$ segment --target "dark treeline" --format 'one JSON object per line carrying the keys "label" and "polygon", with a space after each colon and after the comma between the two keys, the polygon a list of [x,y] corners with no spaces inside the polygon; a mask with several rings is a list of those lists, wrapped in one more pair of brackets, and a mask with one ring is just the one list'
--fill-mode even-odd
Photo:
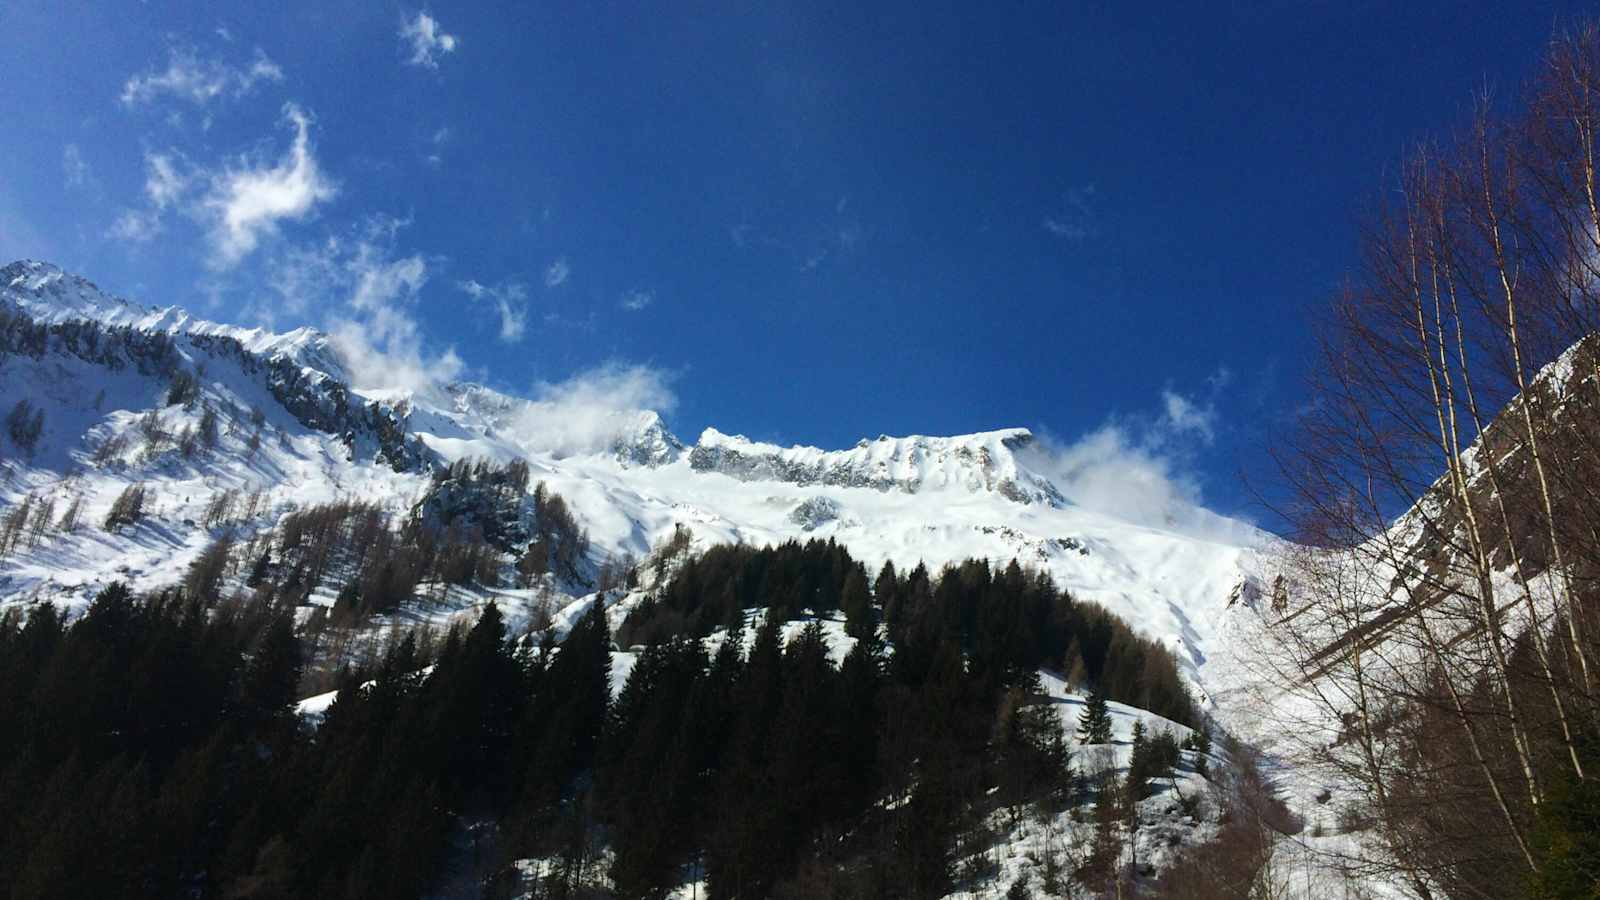
{"label": "dark treeline", "polygon": [[422,674],[416,636],[399,641],[368,671],[348,673],[319,730],[308,730],[292,711],[303,649],[285,607],[244,602],[209,605],[175,590],[140,601],[113,584],[70,626],[47,605],[35,609],[24,625],[11,613],[0,624],[0,814],[0,890],[10,897],[334,897],[417,896],[455,872],[451,851],[468,823],[492,822],[559,801],[580,769],[590,769],[607,702],[609,646],[602,616],[590,615],[572,631],[558,653],[507,640],[500,612],[491,605],[471,630],[449,632],[429,673]]}
{"label": "dark treeline", "polygon": [[743,626],[745,609],[769,607],[780,619],[793,619],[808,611],[823,617],[842,610],[852,636],[868,634],[881,622],[904,665],[926,668],[924,655],[949,639],[967,656],[974,676],[993,686],[1013,682],[1019,674],[1043,668],[1058,668],[1073,684],[1095,684],[1107,698],[1143,708],[1189,726],[1199,724],[1193,704],[1169,651],[1141,636],[1097,604],[1079,601],[1056,587],[1046,572],[1025,570],[1014,560],[998,572],[981,559],[946,568],[934,579],[923,565],[902,574],[889,562],[870,580],[864,567],[835,542],[814,540],[758,549],[741,545],[720,546],[686,562],[656,597],[640,605],[619,628],[619,644],[646,644],[679,635],[706,636],[718,628]]}
{"label": "dark treeline", "polygon": [[[550,632],[513,637],[493,604],[471,629],[398,637],[368,666],[342,674],[337,697],[314,729],[294,715],[292,701],[306,652],[286,603],[266,591],[225,601],[175,590],[139,600],[115,584],[70,625],[47,605],[0,620],[0,835],[0,894],[16,897],[225,897],[490,895],[658,897],[686,879],[704,879],[715,897],[934,897],[981,876],[995,811],[1060,810],[1084,798],[1055,709],[1041,696],[1032,660],[1058,660],[1076,640],[1089,671],[1111,678],[1123,647],[1141,653],[1139,671],[1156,672],[1151,649],[1116,637],[1126,627],[1012,567],[995,574],[979,563],[951,570],[930,586],[920,569],[903,578],[890,571],[857,616],[870,621],[886,613],[898,642],[890,653],[873,627],[853,628],[861,639],[835,664],[822,626],[813,620],[785,643],[780,626],[789,613],[853,594],[865,574],[841,547],[816,542],[761,550],[721,548],[685,566],[650,606],[697,614],[684,591],[698,583],[708,604],[734,579],[759,571],[763,586],[738,601],[771,608],[747,643],[656,628],[612,701],[612,640],[598,603],[557,644]],[[1050,641],[987,644],[1026,615],[1043,615]],[[961,627],[968,602],[996,603],[1005,615],[975,612],[972,631]],[[744,625],[744,613],[718,612],[720,619]],[[879,608],[876,596],[898,598],[892,611]],[[631,626],[644,635],[650,613]]]}

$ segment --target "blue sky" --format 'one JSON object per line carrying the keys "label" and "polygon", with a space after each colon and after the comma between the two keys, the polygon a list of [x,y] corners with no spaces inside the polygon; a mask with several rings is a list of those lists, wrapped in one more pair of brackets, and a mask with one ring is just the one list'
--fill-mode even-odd
{"label": "blue sky", "polygon": [[953,434],[1022,424],[1053,435],[1066,457],[1120,463],[1184,497],[1265,520],[1236,474],[1268,467],[1261,443],[1292,421],[1308,342],[1304,317],[1335,289],[1353,261],[1354,216],[1408,142],[1460,123],[1472,89],[1486,83],[1513,94],[1553,29],[1588,10],[1576,5],[1347,4],[965,4],[630,4],[498,5],[70,3],[11,0],[0,7],[0,258],[47,258],[143,302],[181,304],[222,320],[328,327],[364,356],[373,380],[456,374],[524,394],[564,392],[661,407],[686,440],[708,425],[773,441],[842,446],[879,433]]}

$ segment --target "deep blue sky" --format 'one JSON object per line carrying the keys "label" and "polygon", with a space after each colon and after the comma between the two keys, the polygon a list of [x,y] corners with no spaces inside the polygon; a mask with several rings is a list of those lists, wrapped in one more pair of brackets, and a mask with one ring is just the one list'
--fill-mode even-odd
{"label": "deep blue sky", "polygon": [[[381,351],[428,361],[452,347],[470,376],[523,393],[609,364],[664,378],[678,402],[669,419],[687,440],[707,425],[771,440],[843,446],[864,435],[965,432],[1019,424],[1047,429],[1069,442],[1110,422],[1195,481],[1212,507],[1250,512],[1235,472],[1265,466],[1259,445],[1297,406],[1307,310],[1325,299],[1352,263],[1353,217],[1408,142],[1459,123],[1475,86],[1515,91],[1555,26],[1588,12],[1588,6],[1322,3],[1206,4],[806,4],[786,11],[773,4],[435,4],[425,10],[435,30],[403,35],[424,9],[383,3],[131,4],[8,1],[0,9],[0,257],[46,257],[138,300],[192,306],[213,317],[287,325],[349,321]],[[525,324],[503,332],[499,303]]]}

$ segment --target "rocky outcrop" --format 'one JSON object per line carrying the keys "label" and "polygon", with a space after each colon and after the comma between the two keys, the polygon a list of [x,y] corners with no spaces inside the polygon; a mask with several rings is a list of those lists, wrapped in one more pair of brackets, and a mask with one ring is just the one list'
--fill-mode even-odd
{"label": "rocky outcrop", "polygon": [[1017,503],[1065,504],[1064,498],[1051,482],[1019,465],[1015,454],[1033,443],[1033,435],[1023,428],[955,437],[917,436],[863,440],[850,450],[826,451],[811,447],[781,447],[707,429],[689,455],[689,464],[694,471],[721,474],[743,481],[777,481],[800,485],[817,485],[915,493],[927,490],[951,488],[991,492]]}

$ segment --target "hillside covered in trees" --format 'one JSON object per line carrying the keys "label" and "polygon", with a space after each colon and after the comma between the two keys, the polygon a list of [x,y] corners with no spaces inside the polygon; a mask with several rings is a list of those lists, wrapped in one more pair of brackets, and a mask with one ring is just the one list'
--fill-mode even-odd
{"label": "hillside covered in trees", "polygon": [[[551,629],[512,635],[492,602],[474,625],[441,636],[398,631],[378,658],[342,673],[334,702],[312,723],[292,711],[308,648],[274,590],[220,597],[211,581],[137,598],[119,584],[104,589],[80,618],[68,621],[46,604],[0,620],[0,814],[17,825],[0,835],[0,885],[11,897],[164,896],[244,897],[457,895],[662,897],[679,885],[700,882],[709,897],[936,897],[993,876],[985,855],[1007,823],[1070,814],[1097,836],[1039,863],[1049,893],[1128,878],[1121,849],[1134,805],[1175,769],[1206,771],[1210,740],[1134,731],[1133,772],[1124,780],[1074,759],[1078,738],[1108,742],[1103,699],[1081,718],[1084,735],[1068,736],[1036,669],[1070,664],[1105,697],[1147,704],[1180,722],[1200,724],[1169,656],[1101,609],[1074,601],[1039,575],[969,563],[935,577],[886,567],[867,589],[865,569],[837,544],[815,541],[768,548],[722,547],[686,561],[620,627],[635,647],[624,683],[611,684],[617,650],[598,602],[558,641]],[[840,661],[818,615],[843,607],[853,639]],[[755,621],[747,643],[719,625]]]}

